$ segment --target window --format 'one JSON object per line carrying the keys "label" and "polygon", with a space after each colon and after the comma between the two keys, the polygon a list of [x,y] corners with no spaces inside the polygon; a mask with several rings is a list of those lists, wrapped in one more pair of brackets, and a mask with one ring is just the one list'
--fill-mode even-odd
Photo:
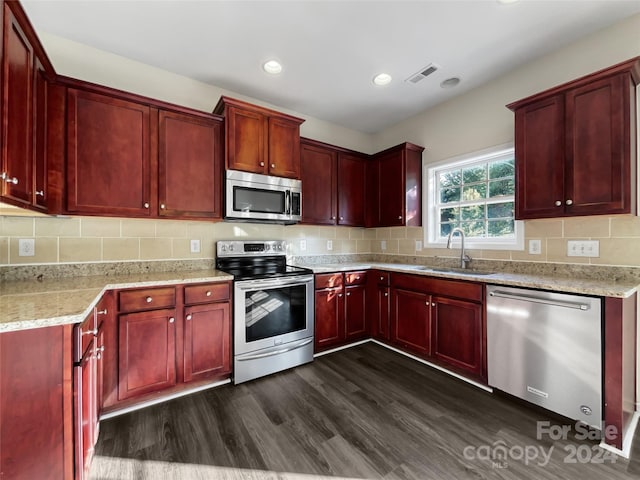
{"label": "window", "polygon": [[461,228],[465,233],[469,248],[497,249],[524,249],[524,235],[522,222],[515,221],[515,168],[514,149],[510,146],[502,146],[449,160],[438,165],[426,167],[427,203],[425,210],[426,218],[423,224],[427,226],[425,236],[425,244],[432,246],[445,246],[450,232],[457,227]]}

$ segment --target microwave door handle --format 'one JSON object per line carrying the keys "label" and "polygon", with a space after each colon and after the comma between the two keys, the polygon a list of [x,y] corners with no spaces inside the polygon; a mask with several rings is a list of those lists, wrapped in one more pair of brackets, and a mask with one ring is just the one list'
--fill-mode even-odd
{"label": "microwave door handle", "polygon": [[286,190],[285,197],[285,214],[290,215],[291,211],[290,213],[291,207],[290,209],[291,203],[290,194],[290,190]]}

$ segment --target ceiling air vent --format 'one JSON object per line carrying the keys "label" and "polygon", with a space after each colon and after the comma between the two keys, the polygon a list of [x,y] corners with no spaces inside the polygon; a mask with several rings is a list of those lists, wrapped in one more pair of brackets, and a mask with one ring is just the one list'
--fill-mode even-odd
{"label": "ceiling air vent", "polygon": [[431,63],[416,73],[405,80],[406,82],[410,83],[415,84],[419,82],[435,72],[440,68],[437,64]]}

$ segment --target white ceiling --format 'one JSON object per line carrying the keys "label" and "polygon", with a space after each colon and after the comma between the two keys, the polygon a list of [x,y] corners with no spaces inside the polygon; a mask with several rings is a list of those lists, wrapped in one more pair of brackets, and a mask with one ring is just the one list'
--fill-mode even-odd
{"label": "white ceiling", "polygon": [[[23,0],[24,7],[36,29],[63,37],[315,117],[368,133],[377,132],[449,98],[474,88],[530,60],[640,11],[640,0],[585,0],[563,1],[523,0],[504,6],[495,0],[349,1],[243,1],[87,1]],[[442,69],[416,85],[403,81],[431,62],[439,64]],[[284,72],[274,77],[262,72],[261,65],[272,57],[281,60]],[[394,82],[385,87],[374,86],[371,79],[379,72],[391,73]],[[439,85],[443,79],[457,75],[463,80],[455,89],[443,90]]]}

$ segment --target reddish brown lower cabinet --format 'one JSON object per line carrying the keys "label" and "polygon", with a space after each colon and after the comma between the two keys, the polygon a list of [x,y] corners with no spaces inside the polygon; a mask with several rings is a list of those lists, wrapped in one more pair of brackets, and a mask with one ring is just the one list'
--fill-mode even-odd
{"label": "reddish brown lower cabinet", "polygon": [[478,376],[482,376],[483,370],[483,322],[482,305],[466,301],[434,296],[431,300],[432,306],[432,322],[433,356],[437,359],[464,370]]}
{"label": "reddish brown lower cabinet", "polygon": [[74,474],[73,455],[74,436],[73,429],[73,370],[72,337],[73,325],[58,326],[0,333],[0,470],[2,478],[17,480],[53,480],[72,479]]}
{"label": "reddish brown lower cabinet", "polygon": [[314,342],[315,352],[339,345],[344,342],[344,301],[343,286],[315,290],[315,330]]}
{"label": "reddish brown lower cabinet", "polygon": [[424,293],[396,288],[392,290],[391,341],[396,344],[411,351],[425,355],[430,355],[431,339],[430,296]]}
{"label": "reddish brown lower cabinet", "polygon": [[92,340],[79,363],[74,369],[74,403],[76,435],[75,440],[76,480],[82,480],[87,479],[92,461],[99,430],[98,423],[97,394],[98,390],[97,379],[96,341]]}
{"label": "reddish brown lower cabinet", "polygon": [[202,380],[230,372],[231,368],[229,304],[228,302],[215,303],[185,307],[184,316],[185,320],[184,329],[184,367],[183,372],[184,382]]}
{"label": "reddish brown lower cabinet", "polygon": [[118,374],[118,399],[122,400],[169,388],[176,384],[176,309],[164,309],[120,315],[119,319]]}
{"label": "reddish brown lower cabinet", "polygon": [[367,336],[369,332],[367,326],[365,314],[366,310],[366,285],[353,285],[345,287],[345,306],[344,310],[345,324],[345,339],[347,342],[361,339]]}

